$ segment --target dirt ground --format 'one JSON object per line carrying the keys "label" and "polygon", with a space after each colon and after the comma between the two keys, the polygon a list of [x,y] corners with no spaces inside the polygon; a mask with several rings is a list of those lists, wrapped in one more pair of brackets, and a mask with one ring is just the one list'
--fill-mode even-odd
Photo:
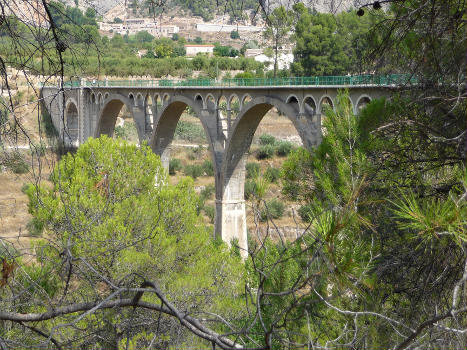
{"label": "dirt ground", "polygon": [[[24,174],[16,174],[7,169],[2,168],[0,172],[0,239],[4,240],[14,245],[17,250],[30,250],[32,242],[36,239],[30,232],[27,226],[32,218],[28,211],[28,205],[29,201],[27,196],[22,190],[25,185],[31,183],[37,183],[39,180],[46,183],[54,163],[50,158],[55,156],[49,154],[41,160],[40,175],[37,161],[34,161],[34,172],[31,170]],[[28,150],[26,151],[21,151],[28,164],[32,165],[32,159]]]}

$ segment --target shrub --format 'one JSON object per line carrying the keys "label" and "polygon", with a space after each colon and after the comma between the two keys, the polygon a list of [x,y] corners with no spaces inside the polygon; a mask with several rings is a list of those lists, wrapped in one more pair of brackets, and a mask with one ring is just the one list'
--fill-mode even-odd
{"label": "shrub", "polygon": [[42,157],[46,154],[47,146],[44,142],[41,141],[40,143],[36,144],[32,143],[30,147],[30,151],[32,156],[37,155],[38,157]]}
{"label": "shrub", "polygon": [[24,183],[21,188],[21,192],[25,194],[27,194],[27,192],[30,187],[30,186],[34,186],[30,183]]}
{"label": "shrub", "polygon": [[305,205],[301,206],[298,210],[298,213],[301,218],[304,222],[311,222],[311,217],[312,219],[311,213],[312,215],[311,206],[311,205],[307,204],[309,205]]}
{"label": "shrub", "polygon": [[214,169],[213,164],[211,160],[205,160],[202,165],[203,170],[205,175],[208,176],[213,176],[214,174]]}
{"label": "shrub", "polygon": [[246,164],[246,178],[249,179],[257,177],[260,173],[260,165],[257,163],[250,162]]}
{"label": "shrub", "polygon": [[282,217],[284,213],[284,205],[282,201],[276,199],[272,199],[266,203],[266,206],[261,210],[260,215],[260,220],[265,222],[268,218],[277,219]]}
{"label": "shrub", "polygon": [[280,176],[280,170],[276,168],[270,167],[269,166],[266,170],[264,175],[267,180],[272,183],[277,183],[278,180]]}
{"label": "shrub", "polygon": [[114,132],[115,137],[118,138],[128,141],[133,142],[138,142],[138,134],[135,123],[127,121],[125,121],[123,125],[124,126],[116,126]]}
{"label": "shrub", "polygon": [[184,169],[185,176],[186,175],[191,177],[194,179],[195,179],[203,174],[203,169],[201,165],[186,165]]}
{"label": "shrub", "polygon": [[255,195],[259,201],[260,200],[263,199],[268,190],[270,183],[267,178],[260,176],[258,176],[258,177],[254,179],[255,185]]}
{"label": "shrub", "polygon": [[197,145],[199,146],[192,148],[192,153],[198,157],[201,157],[203,152],[204,152],[205,148],[201,145]]}
{"label": "shrub", "polygon": [[175,175],[178,170],[179,172],[182,168],[182,164],[180,159],[179,159],[173,158],[175,159],[170,159],[169,164],[169,174],[171,175]]}
{"label": "shrub", "polygon": [[240,37],[240,36],[238,32],[239,31],[231,31],[230,35],[231,39],[239,39]]}
{"label": "shrub", "polygon": [[276,144],[276,140],[275,137],[269,134],[264,134],[259,137],[259,144],[262,145],[274,145]]}
{"label": "shrub", "polygon": [[257,152],[256,157],[258,160],[272,158],[274,154],[275,150],[275,148],[273,145],[269,144],[260,146]]}
{"label": "shrub", "polygon": [[215,186],[211,184],[206,186],[201,190],[201,191],[199,195],[197,203],[196,208],[198,215],[200,214],[201,210],[205,210],[205,202],[206,200],[211,198],[215,190]]}
{"label": "shrub", "polygon": [[244,185],[244,198],[247,200],[256,193],[256,185],[255,181],[251,180],[247,180]]}
{"label": "shrub", "polygon": [[188,154],[188,158],[191,160],[197,160],[201,158],[202,158],[202,154],[204,150],[204,147],[201,145],[200,145],[197,147],[191,148],[191,150]]}
{"label": "shrub", "polygon": [[17,174],[23,174],[28,172],[29,170],[29,165],[24,158],[18,151],[15,151],[11,153],[4,153],[4,158],[2,161],[4,165],[14,173]]}
{"label": "shrub", "polygon": [[175,134],[175,138],[190,141],[206,141],[204,130],[202,126],[198,124],[193,123],[184,121],[179,121],[176,127]]}
{"label": "shrub", "polygon": [[276,148],[276,154],[279,156],[286,156],[293,150],[293,146],[291,142],[287,141],[281,141],[277,143]]}
{"label": "shrub", "polygon": [[212,224],[214,223],[215,215],[215,208],[212,206],[208,206],[210,205],[206,206],[205,206],[203,210],[207,217],[209,217],[211,225]]}
{"label": "shrub", "polygon": [[207,199],[210,199],[214,193],[215,189],[215,186],[211,184],[210,185],[206,185],[204,189],[202,189],[200,193],[200,197],[201,197],[203,201]]}
{"label": "shrub", "polygon": [[28,222],[26,226],[26,228],[31,236],[35,237],[39,237],[42,234],[44,227],[43,223],[39,220],[35,218],[34,218]]}

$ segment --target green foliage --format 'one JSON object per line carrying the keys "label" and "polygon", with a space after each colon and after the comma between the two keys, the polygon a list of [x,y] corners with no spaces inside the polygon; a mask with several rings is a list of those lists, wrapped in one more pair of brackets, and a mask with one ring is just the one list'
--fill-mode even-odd
{"label": "green foliage", "polygon": [[272,183],[277,183],[280,177],[280,169],[274,168],[272,167],[268,167],[265,172],[264,175],[267,180]]}
{"label": "green foliage", "polygon": [[279,141],[276,145],[276,154],[279,156],[283,157],[289,155],[289,154],[293,149],[294,147],[292,143],[288,141]]}
{"label": "green foliage", "polygon": [[20,152],[15,150],[11,152],[5,152],[5,151],[0,154],[0,163],[4,165],[9,170],[16,174],[24,174],[29,171],[30,167],[28,163]]}
{"label": "green foliage", "polygon": [[172,46],[168,45],[164,43],[161,43],[155,47],[155,52],[158,58],[164,58],[173,56],[173,50]]}
{"label": "green foliage", "polygon": [[33,143],[30,144],[30,152],[32,156],[34,156],[41,157],[45,155],[47,150],[47,144],[43,141],[41,139],[41,142],[37,144]]}
{"label": "green foliage", "polygon": [[362,57],[368,48],[368,40],[365,36],[370,24],[368,18],[360,18],[353,12],[342,12],[337,15],[314,12],[296,4],[294,9],[298,17],[295,27],[296,46],[294,52],[295,59],[291,69],[296,76],[313,76],[340,75],[352,72],[360,72],[362,68]]}
{"label": "green foliage", "polygon": [[277,141],[274,136],[273,136],[269,134],[262,134],[259,138],[259,144],[262,145],[275,145]]}
{"label": "green foliage", "polygon": [[96,16],[96,12],[92,9],[88,8],[85,14],[77,7],[66,6],[59,2],[53,1],[49,3],[49,10],[54,21],[56,26],[60,28],[64,25],[77,25],[75,26],[91,25],[97,27]]}
{"label": "green foliage", "polygon": [[204,128],[201,125],[190,122],[187,122],[182,120],[177,123],[175,134],[175,138],[178,139],[195,142],[205,141],[206,140]]}
{"label": "green foliage", "polygon": [[240,50],[240,54],[243,55],[244,55],[247,49],[257,49],[259,48],[258,43],[256,40],[250,40],[244,44]]}
{"label": "green foliage", "polygon": [[180,159],[175,158],[171,158],[169,162],[169,175],[175,175],[178,171],[182,170],[182,163]]}
{"label": "green foliage", "polygon": [[154,59],[156,58],[156,54],[155,56],[154,51],[150,50],[149,50],[141,57],[144,58],[150,59]]}
{"label": "green foliage", "polygon": [[275,8],[268,16],[267,27],[263,34],[264,34],[265,38],[273,42],[274,56],[274,67],[273,74],[275,78],[277,73],[278,67],[278,53],[279,47],[283,45],[288,40],[289,32],[291,31],[293,22],[294,21],[293,17],[292,12],[287,10],[282,5]]}
{"label": "green foliage", "polygon": [[240,35],[239,35],[238,31],[231,31],[230,36],[231,39],[240,39]]}
{"label": "green foliage", "polygon": [[270,183],[268,179],[263,176],[259,176],[254,179],[254,194],[255,198],[258,202],[264,198],[269,188]]}
{"label": "green foliage", "polygon": [[313,213],[313,208],[311,205],[305,204],[306,205],[302,205],[298,210],[298,213],[301,218],[304,222],[311,222],[313,219],[314,218]]}
{"label": "green foliage", "polygon": [[25,194],[26,194],[26,193],[30,186],[34,186],[30,183],[24,183],[21,188],[21,192]]}
{"label": "green foliage", "polygon": [[197,212],[200,213],[202,209],[203,210],[204,210],[207,216],[210,209],[206,209],[205,202],[213,197],[213,195],[215,191],[215,186],[210,184],[208,185],[207,185],[201,190],[197,204]]}
{"label": "green foliage", "polygon": [[196,147],[191,148],[190,152],[189,152],[188,156],[190,160],[197,160],[201,158],[205,150],[206,149],[202,146],[204,145],[199,145]]}
{"label": "green foliage", "polygon": [[248,200],[256,193],[256,184],[254,180],[246,180],[244,186],[244,197],[247,201]]}
{"label": "green foliage", "polygon": [[[90,139],[73,154],[67,154],[60,161],[51,178],[53,186],[40,187],[30,186],[27,191],[30,201],[30,210],[34,217],[47,231],[48,240],[37,247],[37,265],[24,266],[30,274],[28,298],[44,297],[44,290],[48,291],[49,295],[62,295],[66,287],[66,274],[59,274],[60,266],[65,266],[65,256],[61,253],[67,249],[73,256],[71,278],[75,287],[66,291],[69,298],[77,300],[100,297],[99,293],[107,293],[106,289],[95,289],[103,282],[99,274],[87,274],[89,267],[106,272],[105,279],[131,287],[140,285],[142,281],[129,281],[128,276],[141,276],[158,284],[165,295],[180,309],[183,305],[228,315],[243,314],[237,299],[243,278],[243,268],[240,259],[233,257],[223,243],[214,243],[196,212],[197,196],[189,179],[183,179],[175,186],[168,185],[166,175],[159,158],[145,145],[138,147],[119,140],[113,140],[104,136],[98,139]],[[98,321],[91,315],[84,320],[96,334],[109,339],[112,335],[100,320],[104,319],[114,327],[124,327],[122,322],[127,316],[124,310],[120,310],[124,317],[115,317],[114,310],[101,310]],[[160,320],[160,335],[170,339],[168,330],[175,326],[163,316]],[[140,310],[133,314],[135,321],[145,319],[153,313]],[[144,301],[157,304],[158,298],[148,293]],[[42,312],[41,307],[31,303],[30,312]],[[65,335],[73,339],[76,335],[74,329]],[[183,341],[185,334],[180,329],[178,341]],[[156,324],[147,331],[156,332]],[[130,338],[138,334],[131,333]]]}
{"label": "green foliage", "polygon": [[44,229],[44,225],[42,221],[35,219],[37,218],[33,218],[26,224],[26,228],[30,236],[37,237],[41,236]]}
{"label": "green foliage", "polygon": [[210,219],[210,223],[213,224],[214,224],[215,216],[215,210],[214,206],[211,206],[207,205],[209,206],[204,206],[203,210],[204,210],[205,215]]}
{"label": "green foliage", "polygon": [[257,163],[250,162],[246,164],[246,178],[249,179],[256,178],[260,173],[260,165],[261,164]]}
{"label": "green foliage", "polygon": [[60,287],[60,283],[59,279],[57,275],[53,273],[53,264],[40,262],[26,265],[23,266],[25,273],[20,275],[19,278],[20,282],[29,293],[34,292],[37,288],[39,286],[41,290],[45,292],[48,297],[52,297],[56,294]]}
{"label": "green foliage", "polygon": [[261,209],[260,216],[260,220],[262,221],[266,221],[269,219],[278,219],[282,217],[284,213],[284,206],[283,202],[277,199],[273,199],[271,200],[266,202],[265,206]]}
{"label": "green foliage", "polygon": [[214,50],[214,56],[225,57],[235,57],[239,55],[239,51],[235,49],[230,46],[223,46],[217,43],[216,42]]}
{"label": "green foliage", "polygon": [[413,231],[422,239],[428,241],[437,240],[444,236],[455,241],[461,248],[467,241],[467,229],[465,223],[465,218],[467,218],[467,203],[463,197],[467,191],[467,170],[464,169],[458,176],[462,183],[463,195],[459,195],[459,188],[453,188],[448,197],[443,199],[435,198],[418,199],[412,191],[407,194],[401,193],[401,200],[395,202],[394,213],[397,219],[396,223],[401,230]]}
{"label": "green foliage", "polygon": [[[149,34],[143,32],[133,35],[122,35],[115,33],[111,40],[105,36],[101,37],[97,27],[89,24],[77,25],[70,23],[63,23],[57,30],[58,37],[66,46],[62,56],[64,63],[64,72],[66,76],[94,76],[101,75],[121,77],[150,75],[155,78],[173,76],[190,77],[193,70],[199,70],[203,73],[215,78],[216,66],[220,71],[241,70],[261,70],[263,63],[257,62],[251,58],[240,57],[234,59],[238,54],[237,50],[229,47],[225,54],[230,57],[207,57],[190,59],[183,57],[186,53],[184,46],[186,42],[182,37],[177,42],[168,38],[152,39]],[[42,64],[40,53],[29,44],[23,47],[24,55],[32,55],[30,70],[44,74],[55,74],[54,64],[58,62],[58,58],[53,52],[54,48],[49,48],[52,52],[46,51],[52,61],[46,61]],[[3,36],[0,53],[8,59],[12,67],[20,68],[20,61],[18,55],[12,53],[11,40]],[[32,42],[36,39],[25,29],[24,37]],[[137,57],[138,50],[148,50],[147,55],[142,58]],[[44,38],[52,42],[51,32]]]}
{"label": "green foliage", "polygon": [[210,199],[213,197],[215,190],[215,186],[211,184],[204,186],[204,190],[203,188],[200,193],[200,197],[204,200]]}
{"label": "green foliage", "polygon": [[116,126],[114,130],[114,134],[116,138],[119,138],[128,141],[134,142],[138,142],[138,135],[135,123],[130,121],[130,122],[126,121],[128,122],[124,122],[123,126]]}
{"label": "green foliage", "polygon": [[195,179],[203,175],[204,174],[204,170],[202,166],[197,164],[189,164],[184,167],[184,174],[193,178],[194,179]]}
{"label": "green foliage", "polygon": [[290,153],[290,154],[283,164],[281,169],[282,189],[283,194],[287,195],[291,200],[306,201],[308,200],[308,195],[314,190],[313,170],[310,166],[311,162],[311,154],[301,147]]}
{"label": "green foliage", "polygon": [[[292,151],[282,168],[283,193],[302,204],[298,212],[302,220],[310,224],[310,231],[324,242],[324,254],[336,264],[336,270],[328,277],[353,290],[360,304],[364,299],[365,306],[357,305],[343,295],[336,297],[335,302],[360,308],[373,308],[384,314],[419,324],[419,313],[429,319],[436,308],[432,305],[445,305],[446,310],[450,310],[451,301],[453,285],[461,278],[462,269],[447,261],[457,256],[463,261],[465,254],[461,248],[466,242],[465,218],[467,214],[463,197],[467,191],[465,166],[461,161],[450,164],[445,155],[456,155],[456,150],[446,143],[429,143],[428,130],[443,130],[437,116],[441,119],[442,112],[427,113],[426,106],[420,107],[411,99],[395,96],[389,101],[373,100],[358,116],[354,116],[346,95],[342,93],[338,96],[336,110],[327,109],[323,124],[326,131],[320,146],[311,152],[300,149]],[[392,331],[385,325],[375,323],[367,328],[371,335],[371,347],[390,347],[391,342],[385,335]],[[460,126],[449,137],[459,135],[465,128]],[[455,111],[450,117],[453,127],[457,122],[456,115]],[[361,280],[358,288],[352,281]]]}
{"label": "green foliage", "polygon": [[213,164],[211,160],[205,160],[202,165],[203,170],[204,174],[204,175],[209,176],[214,176],[214,168]]}
{"label": "green foliage", "polygon": [[[354,200],[355,191],[358,191],[366,174],[366,157],[356,142],[361,137],[358,128],[358,120],[353,114],[351,105],[345,93],[338,94],[336,110],[328,109],[323,125],[326,129],[329,136],[324,137],[321,144],[314,153],[312,158],[306,151],[297,151],[283,164],[283,177],[285,181],[284,192],[297,200],[295,192],[295,185],[301,187],[300,192],[304,193],[303,199],[313,202],[313,197],[319,198],[318,210],[327,205],[336,206]],[[307,177],[311,174],[309,170],[305,170],[311,166],[312,172],[312,181]],[[305,182],[300,181],[305,178]]]}
{"label": "green foliage", "polygon": [[292,200],[298,200],[303,204],[299,211],[300,216],[306,221],[311,222],[313,231],[327,241],[326,253],[334,259],[338,259],[338,267],[350,275],[362,273],[360,269],[366,262],[369,257],[367,246],[370,243],[358,235],[370,226],[368,222],[358,205],[364,186],[364,181],[368,173],[368,162],[359,142],[360,134],[358,127],[358,120],[354,115],[346,93],[342,92],[337,97],[336,111],[328,109],[323,124],[326,129],[326,134],[320,146],[311,155],[307,150],[299,149],[291,153],[282,168],[283,193]]}
{"label": "green foliage", "polygon": [[275,152],[275,148],[274,145],[268,144],[260,146],[256,153],[256,158],[259,160],[268,159],[273,157]]}
{"label": "green foliage", "polygon": [[135,38],[136,42],[141,43],[149,43],[153,41],[154,37],[146,31],[140,31],[135,34]]}
{"label": "green foliage", "polygon": [[[322,308],[318,298],[311,293],[304,291],[296,294],[292,293],[285,293],[279,297],[280,293],[293,290],[295,286],[300,285],[302,278],[306,278],[306,259],[307,253],[301,251],[299,243],[275,243],[271,240],[267,240],[259,246],[255,241],[250,241],[254,257],[246,262],[249,277],[248,284],[254,286],[261,286],[258,299],[262,317],[261,321],[250,317],[248,321],[253,329],[251,333],[254,341],[264,345],[264,339],[256,335],[261,333],[262,326],[269,327],[276,325],[295,338],[298,330],[310,331],[310,326],[307,327],[307,315],[313,314],[317,315],[321,313]],[[313,279],[313,288],[321,293],[325,287],[324,279],[319,277]],[[272,349],[280,349],[282,344],[272,338],[270,345]],[[299,301],[308,306],[304,307],[290,308]],[[328,326],[327,332],[333,330]],[[262,273],[267,277],[263,278]],[[305,343],[307,338],[303,338]],[[254,299],[250,301],[254,303]]]}

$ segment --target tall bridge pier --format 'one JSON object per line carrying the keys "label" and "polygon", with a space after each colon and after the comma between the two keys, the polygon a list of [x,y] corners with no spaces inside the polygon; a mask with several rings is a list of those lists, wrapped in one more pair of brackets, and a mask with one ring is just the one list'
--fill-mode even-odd
{"label": "tall bridge pier", "polygon": [[[361,107],[373,99],[388,96],[397,85],[388,80],[375,82],[373,76],[368,80],[354,80],[350,77],[320,77],[338,79],[321,81],[317,78],[297,78],[270,80],[231,80],[220,84],[201,80],[184,82],[158,81],[130,81],[69,84],[61,90],[53,86],[42,86],[43,101],[51,116],[53,123],[65,145],[76,148],[90,137],[98,137],[103,134],[112,137],[119,112],[124,105],[134,119],[140,143],[146,140],[154,152],[160,156],[164,166],[168,168],[170,157],[170,145],[174,137],[175,129],[184,110],[189,107],[199,119],[204,129],[213,161],[216,195],[215,233],[229,244],[236,239],[243,257],[247,256],[247,233],[244,194],[245,164],[254,133],[265,114],[274,107],[291,120],[306,148],[311,149],[321,142],[321,114],[325,105],[334,108],[339,89],[348,89],[351,105],[356,115]],[[239,111],[235,118],[232,112],[234,108]]]}

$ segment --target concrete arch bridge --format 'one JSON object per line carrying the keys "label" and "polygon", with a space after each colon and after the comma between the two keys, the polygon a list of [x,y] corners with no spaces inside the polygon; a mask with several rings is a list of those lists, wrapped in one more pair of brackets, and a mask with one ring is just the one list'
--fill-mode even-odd
{"label": "concrete arch bridge", "polygon": [[321,114],[325,105],[334,108],[338,89],[348,89],[351,105],[356,115],[360,108],[373,99],[389,95],[401,82],[399,76],[381,77],[369,75],[354,77],[325,77],[266,79],[232,79],[219,82],[208,80],[171,81],[167,80],[147,81],[103,81],[91,83],[82,81],[68,84],[61,90],[54,86],[42,86],[43,101],[65,145],[76,147],[90,137],[98,137],[104,133],[112,137],[119,112],[124,105],[134,119],[140,142],[147,140],[153,151],[161,157],[164,166],[168,167],[170,156],[170,145],[173,140],[176,126],[184,110],[189,107],[202,123],[209,145],[214,167],[216,198],[215,232],[227,242],[237,239],[243,255],[247,255],[247,241],[244,190],[246,156],[259,123],[267,112],[274,107],[291,120],[306,148],[311,149],[321,142]]}

